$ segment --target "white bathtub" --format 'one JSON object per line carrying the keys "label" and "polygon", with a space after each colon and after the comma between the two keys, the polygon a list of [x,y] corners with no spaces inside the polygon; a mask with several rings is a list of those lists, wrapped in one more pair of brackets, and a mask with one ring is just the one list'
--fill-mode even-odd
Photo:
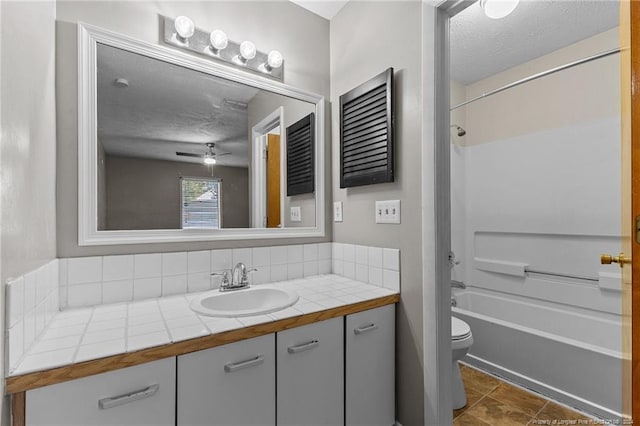
{"label": "white bathtub", "polygon": [[482,290],[469,289],[462,291],[454,290],[457,307],[452,307],[453,315],[464,320],[470,325],[475,340],[468,355],[463,361],[508,379],[513,382],[605,419],[620,419],[622,394],[621,322],[617,316],[605,313],[580,311],[543,301],[516,298]]}

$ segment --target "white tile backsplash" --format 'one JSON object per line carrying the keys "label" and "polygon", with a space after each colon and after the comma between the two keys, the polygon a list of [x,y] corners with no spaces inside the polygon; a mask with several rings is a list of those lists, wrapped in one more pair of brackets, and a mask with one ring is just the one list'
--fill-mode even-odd
{"label": "white tile backsplash", "polygon": [[101,282],[102,280],[102,257],[86,257],[82,258],[72,258],[68,259],[68,285]]}
{"label": "white tile backsplash", "polygon": [[400,251],[397,249],[373,247],[340,243],[332,243],[332,273],[367,283],[378,287],[382,287],[394,291],[400,291]]}
{"label": "white tile backsplash", "polygon": [[203,273],[208,273],[211,268],[211,255],[210,251],[198,251],[194,252],[188,252],[188,274]]}
{"label": "white tile backsplash", "polygon": [[58,284],[60,271],[58,265],[58,260],[54,259],[41,267],[22,276],[8,279],[5,288],[6,318],[6,337],[8,345],[7,351],[6,368],[10,371],[15,369],[32,345],[47,328],[59,309],[59,294]]}
{"label": "white tile backsplash", "polygon": [[394,249],[384,248],[383,251],[383,268],[391,270],[399,271],[399,249]]}
{"label": "white tile backsplash", "polygon": [[257,248],[252,248],[252,262],[251,266],[255,267],[259,267],[268,266],[271,264],[270,259],[270,247],[261,247]]}
{"label": "white tile backsplash", "polygon": [[162,276],[171,276],[185,274],[187,273],[187,252],[179,252],[175,253],[162,253]]}
{"label": "white tile backsplash", "polygon": [[117,255],[115,256],[104,256],[102,266],[103,270],[102,275],[102,281],[109,281],[132,280],[134,277],[134,255]]}
{"label": "white tile backsplash", "polygon": [[218,272],[231,269],[233,260],[232,255],[232,249],[222,249],[218,250],[211,250],[211,272]]}
{"label": "white tile backsplash", "polygon": [[145,278],[158,277],[162,276],[162,255],[158,252],[153,254],[142,254],[134,255],[134,278]]}

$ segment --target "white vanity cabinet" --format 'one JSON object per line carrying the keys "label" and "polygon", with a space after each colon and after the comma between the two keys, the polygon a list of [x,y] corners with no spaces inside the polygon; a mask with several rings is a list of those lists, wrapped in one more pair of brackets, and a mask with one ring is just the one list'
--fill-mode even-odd
{"label": "white vanity cabinet", "polygon": [[27,391],[26,396],[26,426],[120,426],[125,425],[148,426],[171,426],[175,424],[175,356],[153,362]]}
{"label": "white vanity cabinet", "polygon": [[342,425],[344,421],[344,341],[343,337],[344,323],[343,316],[291,329],[277,333],[277,426],[301,426]]}
{"label": "white vanity cabinet", "polygon": [[270,334],[184,355],[178,357],[177,367],[178,371],[177,396],[177,426],[253,426],[264,426],[275,425],[275,385],[275,334]]}
{"label": "white vanity cabinet", "polygon": [[395,305],[388,305],[382,307],[346,316],[345,325],[345,423],[348,426],[392,426],[395,422]]}

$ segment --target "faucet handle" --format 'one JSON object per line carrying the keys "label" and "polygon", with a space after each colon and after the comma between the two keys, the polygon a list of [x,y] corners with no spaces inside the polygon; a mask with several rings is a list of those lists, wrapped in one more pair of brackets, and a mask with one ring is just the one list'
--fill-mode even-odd
{"label": "faucet handle", "polygon": [[248,282],[248,273],[250,273],[258,271],[258,269],[257,268],[253,268],[251,269],[245,270],[241,278],[242,284],[247,284]]}
{"label": "faucet handle", "polygon": [[222,276],[221,287],[224,287],[229,286],[229,272],[225,270],[226,271],[211,273],[211,276]]}

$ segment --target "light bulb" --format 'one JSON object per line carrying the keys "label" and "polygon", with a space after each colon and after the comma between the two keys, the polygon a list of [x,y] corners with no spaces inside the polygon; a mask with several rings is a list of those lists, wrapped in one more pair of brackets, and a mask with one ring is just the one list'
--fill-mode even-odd
{"label": "light bulb", "polygon": [[244,60],[245,61],[253,59],[256,55],[256,48],[254,44],[250,41],[243,41],[240,46],[240,54],[241,56]]}
{"label": "light bulb", "polygon": [[503,18],[513,12],[519,3],[519,0],[480,0],[480,5],[484,12],[486,16],[492,19],[498,19]]}
{"label": "light bulb", "polygon": [[269,52],[267,60],[267,64],[269,68],[273,69],[281,67],[283,62],[283,57],[281,53],[277,50],[273,50]]}
{"label": "light bulb", "polygon": [[213,165],[217,163],[216,158],[210,155],[211,154],[206,154],[204,158],[204,164],[207,165]]}
{"label": "light bulb", "polygon": [[185,16],[178,16],[174,22],[174,26],[179,38],[185,41],[194,35],[195,31],[195,25],[193,21],[189,18]]}
{"label": "light bulb", "polygon": [[228,44],[228,38],[225,32],[221,30],[213,30],[210,35],[210,42],[212,47],[215,52],[222,50],[226,48]]}

